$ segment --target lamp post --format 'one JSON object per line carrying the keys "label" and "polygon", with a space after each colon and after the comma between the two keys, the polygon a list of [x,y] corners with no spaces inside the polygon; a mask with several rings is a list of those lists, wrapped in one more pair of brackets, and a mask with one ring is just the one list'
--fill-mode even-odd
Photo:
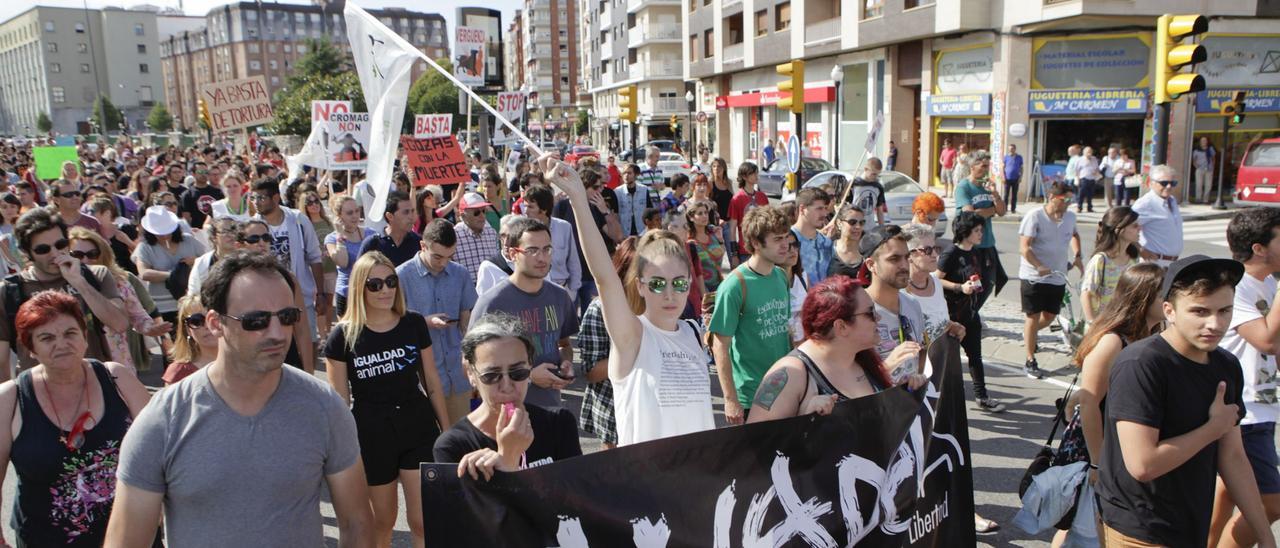
{"label": "lamp post", "polygon": [[842,104],[841,87],[844,75],[842,67],[838,64],[833,67],[831,73],[831,77],[834,83],[836,103],[835,108],[835,121],[832,140],[833,152],[833,163],[838,171],[840,167],[839,162],[839,141],[841,118],[840,108]]}
{"label": "lamp post", "polygon": [[586,112],[588,119],[588,123],[587,134],[591,144],[595,142],[594,136],[595,124],[594,113],[594,109],[588,108]]}
{"label": "lamp post", "polygon": [[686,125],[686,132],[688,132],[689,142],[689,153],[688,157],[691,161],[695,157],[696,149],[695,143],[697,132],[693,125],[694,121],[694,103],[695,97],[692,91],[688,90],[685,95],[685,99],[687,103],[689,113]]}

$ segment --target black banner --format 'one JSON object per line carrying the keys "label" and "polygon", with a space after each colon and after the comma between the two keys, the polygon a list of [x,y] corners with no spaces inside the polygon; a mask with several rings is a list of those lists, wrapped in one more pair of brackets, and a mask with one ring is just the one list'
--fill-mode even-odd
{"label": "black banner", "polygon": [[914,395],[902,387],[839,404],[830,416],[807,416],[674,437],[591,454],[509,474],[498,473],[490,482],[457,478],[457,464],[422,464],[422,481],[426,537],[435,546],[624,547],[887,546],[974,546],[972,471],[958,343],[945,336],[929,347],[933,372],[930,384]]}

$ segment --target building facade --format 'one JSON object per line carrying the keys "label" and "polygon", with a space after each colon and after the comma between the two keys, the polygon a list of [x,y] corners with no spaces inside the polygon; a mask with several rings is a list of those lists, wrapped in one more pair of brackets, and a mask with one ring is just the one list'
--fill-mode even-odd
{"label": "building facade", "polygon": [[50,117],[55,133],[87,133],[95,98],[105,96],[123,113],[126,124],[133,130],[139,130],[152,107],[163,98],[164,90],[160,67],[158,15],[156,11],[112,9],[91,10],[37,6],[0,24],[0,134],[34,134],[37,130],[37,119],[42,112]]}
{"label": "building facade", "polygon": [[[239,2],[215,8],[205,16],[203,28],[180,32],[164,39],[160,45],[163,80],[167,104],[177,126],[189,130],[197,127],[197,95],[201,86],[208,83],[262,75],[271,93],[279,91],[293,72],[293,64],[307,52],[306,39],[327,39],[350,57],[350,50],[343,12],[344,2],[330,2],[308,5],[261,2]],[[399,8],[368,11],[433,59],[447,58],[449,54],[449,37],[443,16],[435,13],[422,13]],[[417,62],[414,71],[415,77],[427,69],[426,62]]]}
{"label": "building facade", "polygon": [[504,45],[504,90],[520,90],[524,84],[524,53],[523,10],[516,10],[515,14],[507,29]]}
{"label": "building facade", "polygon": [[575,0],[525,0],[521,11],[517,13],[521,33],[518,38],[510,34],[508,39],[520,43],[522,63],[522,83],[517,87],[528,94],[528,127],[531,132],[549,139],[559,132],[567,134],[570,126],[577,118],[582,67],[579,41],[581,22],[579,15],[581,8]]}

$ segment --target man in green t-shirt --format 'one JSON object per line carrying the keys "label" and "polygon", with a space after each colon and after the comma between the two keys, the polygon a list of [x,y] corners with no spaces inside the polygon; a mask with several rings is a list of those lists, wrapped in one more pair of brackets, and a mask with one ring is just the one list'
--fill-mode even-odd
{"label": "man in green t-shirt", "polygon": [[735,269],[718,287],[710,331],[714,334],[713,353],[725,401],[724,408],[726,419],[730,424],[743,424],[761,378],[773,364],[791,350],[787,326],[790,315],[790,293],[784,271],[776,265],[784,259],[792,244],[787,216],[778,208],[769,206],[752,209],[743,219],[742,236],[752,253],[749,259]]}
{"label": "man in green t-shirt", "polygon": [[981,260],[981,275],[983,286],[976,303],[978,308],[982,307],[992,294],[1002,286],[1006,279],[998,254],[992,222],[993,216],[1002,216],[1006,214],[1006,204],[989,177],[990,167],[990,157],[984,150],[973,153],[970,162],[970,175],[957,183],[955,190],[955,212],[957,216],[962,212],[969,211],[977,213],[983,220],[984,231],[982,241],[973,247]]}

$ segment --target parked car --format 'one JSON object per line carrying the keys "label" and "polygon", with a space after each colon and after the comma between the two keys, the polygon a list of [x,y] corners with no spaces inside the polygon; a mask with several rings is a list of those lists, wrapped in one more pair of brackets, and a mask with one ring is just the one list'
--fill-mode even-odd
{"label": "parked car", "polygon": [[568,151],[564,158],[567,163],[571,164],[575,164],[581,159],[589,157],[600,159],[600,154],[593,147],[586,145],[573,145],[568,147]]}
{"label": "parked car", "polygon": [[[649,146],[654,146],[658,148],[660,152],[675,152],[675,142],[671,140],[653,140],[637,146],[640,157],[635,161],[643,161],[644,150]],[[629,143],[623,143],[623,151],[619,158],[623,161],[632,161],[632,151],[628,149]]]}
{"label": "parked car", "polygon": [[1235,204],[1242,206],[1280,206],[1280,152],[1280,138],[1271,138],[1255,142],[1249,145],[1238,168],[1235,189]]}
{"label": "parked car", "polygon": [[[782,197],[785,184],[787,171],[785,159],[778,158],[760,170],[757,185],[760,190],[770,197]],[[799,184],[803,185],[812,177],[819,173],[836,169],[830,163],[820,158],[806,157],[801,159],[799,175]]]}
{"label": "parked car", "polygon": [[[886,223],[893,224],[905,224],[913,219],[912,204],[918,194],[928,191],[908,175],[894,171],[881,171],[879,180],[885,189],[887,210]],[[846,189],[856,175],[849,172],[832,170],[816,174],[803,184],[803,188],[829,185],[838,200],[843,197]],[[934,230],[936,238],[942,238],[948,226],[948,218],[944,209],[940,215]],[[870,224],[874,224],[874,216],[868,213],[867,218]]]}
{"label": "parked car", "polygon": [[682,155],[672,152],[661,152],[658,167],[663,173],[664,179],[668,183],[674,175],[678,174],[691,175],[692,166],[688,162]]}

